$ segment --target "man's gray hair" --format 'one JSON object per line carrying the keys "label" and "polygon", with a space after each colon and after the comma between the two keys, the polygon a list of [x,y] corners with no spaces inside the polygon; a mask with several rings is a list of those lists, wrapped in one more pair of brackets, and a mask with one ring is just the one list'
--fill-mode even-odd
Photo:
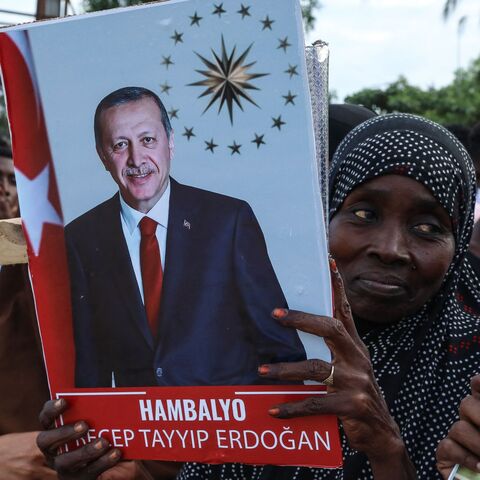
{"label": "man's gray hair", "polygon": [[166,132],[168,140],[172,129],[166,109],[159,97],[159,96],[150,90],[142,87],[124,87],[109,94],[100,101],[96,109],[94,119],[94,131],[96,144],[100,146],[101,140],[101,130],[100,119],[102,112],[113,107],[141,100],[145,98],[151,98],[157,105],[160,111],[161,120]]}

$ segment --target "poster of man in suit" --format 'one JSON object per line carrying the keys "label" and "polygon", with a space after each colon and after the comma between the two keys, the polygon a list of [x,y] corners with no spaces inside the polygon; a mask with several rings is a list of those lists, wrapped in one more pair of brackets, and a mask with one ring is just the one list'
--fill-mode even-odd
{"label": "poster of man in suit", "polygon": [[[327,416],[318,424],[299,418],[292,422],[268,414],[272,405],[324,394],[325,387],[314,385],[278,385],[258,373],[261,365],[313,358],[331,360],[323,338],[282,326],[275,316],[284,308],[331,316],[331,294],[321,189],[320,157],[327,152],[316,150],[299,2],[291,0],[257,2],[177,0],[16,27],[0,35],[0,53],[14,141],[15,170],[43,350],[52,398],[67,400],[69,407],[59,423],[87,419],[90,428],[87,438],[105,437],[115,446],[123,448],[126,458],[184,461],[232,461],[337,466],[341,459],[336,418]],[[276,440],[294,434],[302,450]],[[302,441],[309,434],[313,443]]]}
{"label": "poster of man in suit", "polygon": [[259,383],[258,366],[266,363],[305,360],[305,351],[296,331],[279,325],[271,314],[275,308],[285,308],[287,304],[269,259],[262,232],[249,205],[245,201],[180,184],[169,176],[174,150],[174,134],[164,105],[156,93],[141,87],[124,87],[109,94],[101,100],[96,110],[94,124],[97,154],[120,191],[70,223],[65,228],[70,269],[76,354],[76,387],[254,384]]}

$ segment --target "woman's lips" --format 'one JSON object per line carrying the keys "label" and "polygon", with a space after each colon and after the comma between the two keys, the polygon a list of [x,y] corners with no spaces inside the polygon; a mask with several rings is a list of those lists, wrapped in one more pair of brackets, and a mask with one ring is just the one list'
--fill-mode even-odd
{"label": "woman's lips", "polygon": [[408,292],[408,284],[401,278],[384,275],[360,275],[354,282],[361,291],[366,294],[381,296],[405,296]]}

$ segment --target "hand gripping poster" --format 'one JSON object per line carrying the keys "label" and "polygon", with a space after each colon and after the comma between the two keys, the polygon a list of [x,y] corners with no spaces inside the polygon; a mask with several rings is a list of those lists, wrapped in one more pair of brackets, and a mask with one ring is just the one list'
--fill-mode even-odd
{"label": "hand gripping poster", "polygon": [[286,381],[269,374],[268,365],[317,358],[330,361],[329,352],[322,339],[282,324],[285,308],[331,316],[331,294],[318,168],[316,158],[299,4],[294,0],[265,0],[254,2],[189,0],[167,2],[9,28],[0,33],[0,50],[24,230],[27,239],[31,277],[52,398],[66,398],[69,407],[61,423],[85,419],[91,430],[78,444],[102,436],[121,449],[125,458],[221,463],[229,462],[340,467],[341,457],[336,417],[326,416],[278,419],[268,413],[276,405],[324,395],[327,387],[297,380]]}

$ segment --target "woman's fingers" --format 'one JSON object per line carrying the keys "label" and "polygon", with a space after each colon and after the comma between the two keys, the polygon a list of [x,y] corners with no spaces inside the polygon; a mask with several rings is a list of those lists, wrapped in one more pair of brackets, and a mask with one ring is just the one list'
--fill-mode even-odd
{"label": "woman's fingers", "polygon": [[88,430],[88,425],[83,420],[74,424],[55,427],[55,420],[67,409],[67,402],[63,399],[46,401],[39,418],[42,425],[46,430],[39,433],[37,440],[38,446],[62,479],[89,480],[97,479],[100,474],[117,464],[121,458],[121,452],[117,449],[111,449],[108,441],[101,438],[68,452],[57,455],[58,448],[84,436]]}
{"label": "woman's fingers", "polygon": [[54,427],[54,423],[55,419],[59,417],[67,408],[67,402],[63,399],[56,400],[50,400],[45,403],[39,416],[39,420],[44,430],[49,429]]}
{"label": "woman's fingers", "polygon": [[480,428],[480,398],[476,397],[472,395],[467,395],[461,402],[459,410],[459,415],[461,420],[465,420],[474,425],[478,428]]}
{"label": "woman's fingers", "polygon": [[336,354],[342,350],[345,354],[350,353],[355,346],[354,342],[341,321],[334,318],[323,316],[310,314],[294,310],[277,309],[272,312],[272,316],[278,320],[282,325],[300,330],[307,333],[322,337],[329,341],[329,348],[332,343]]}
{"label": "woman's fingers", "polygon": [[336,262],[331,256],[329,262],[330,267],[334,300],[334,316],[342,322],[346,330],[352,338],[358,344],[363,344],[358,334],[354,323],[350,305],[347,299],[343,282],[341,275],[337,267]]}
{"label": "woman's fingers", "polygon": [[258,370],[259,375],[265,378],[274,379],[278,379],[288,381],[298,381],[311,380],[319,382],[322,382],[330,375],[332,367],[330,363],[317,359],[308,360],[299,362],[281,363],[269,364],[260,366]]}
{"label": "woman's fingers", "polygon": [[459,464],[473,471],[479,471],[478,468],[480,458],[451,439],[448,436],[439,443],[436,454],[437,460],[437,467],[445,479],[448,478],[450,472],[454,465]]}
{"label": "woman's fingers", "polygon": [[469,451],[475,456],[480,457],[480,432],[478,429],[468,422],[463,420],[459,420],[453,424],[448,434],[449,438]]}
{"label": "woman's fingers", "polygon": [[74,475],[74,472],[82,470],[82,479],[96,479],[101,473],[115,465],[121,459],[121,452],[117,449],[110,449],[108,442],[104,439],[97,439],[95,441],[68,453],[63,454],[55,457],[54,464],[55,470],[61,475]]}
{"label": "woman's fingers", "polygon": [[476,375],[471,380],[472,395],[469,395],[462,400],[459,411],[460,420],[454,423],[449,432],[447,437],[440,442],[437,451],[437,468],[446,479],[454,464],[459,464],[473,471],[480,471],[480,406],[480,376]]}
{"label": "woman's fingers", "polygon": [[88,431],[88,426],[84,421],[80,421],[72,425],[66,425],[50,430],[40,432],[37,438],[37,445],[44,454],[48,456],[55,456],[58,448],[70,442],[80,438]]}
{"label": "woman's fingers", "polygon": [[277,418],[289,418],[306,416],[327,414],[332,415],[343,416],[347,414],[351,409],[342,394],[332,393],[327,394],[319,394],[318,396],[310,397],[304,400],[297,402],[286,403],[278,405],[269,410],[269,414]]}
{"label": "woman's fingers", "polygon": [[475,376],[471,378],[471,386],[472,394],[475,398],[480,399],[480,375],[475,375]]}

